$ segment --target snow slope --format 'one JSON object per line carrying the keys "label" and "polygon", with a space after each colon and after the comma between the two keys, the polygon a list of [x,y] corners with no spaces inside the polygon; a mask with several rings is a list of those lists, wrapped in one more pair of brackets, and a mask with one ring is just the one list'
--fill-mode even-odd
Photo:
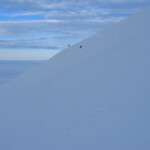
{"label": "snow slope", "polygon": [[37,65],[38,65],[42,62],[40,61],[18,61],[4,60],[0,60],[0,86],[8,82],[13,79],[14,79],[28,70],[29,70]]}
{"label": "snow slope", "polygon": [[[150,20],[150,7],[141,12],[119,23],[115,24],[91,37],[61,52],[45,63],[26,73],[11,82],[0,88],[0,149],[3,150],[149,150],[150,148],[150,84]],[[79,48],[80,44],[84,47]]]}

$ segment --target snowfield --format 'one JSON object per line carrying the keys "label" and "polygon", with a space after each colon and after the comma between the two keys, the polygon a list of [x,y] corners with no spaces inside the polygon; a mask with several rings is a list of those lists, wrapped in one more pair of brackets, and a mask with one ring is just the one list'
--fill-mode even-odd
{"label": "snowfield", "polygon": [[88,38],[73,46],[61,52],[45,63],[44,63],[5,85],[0,88],[0,150],[150,150],[150,8],[148,8],[129,18],[111,26],[93,36]]}
{"label": "snowfield", "polygon": [[0,60],[0,86],[6,83],[22,74],[28,70],[32,69],[32,67],[36,67],[35,66],[40,64],[41,63],[43,62],[41,61],[20,61],[4,60]]}

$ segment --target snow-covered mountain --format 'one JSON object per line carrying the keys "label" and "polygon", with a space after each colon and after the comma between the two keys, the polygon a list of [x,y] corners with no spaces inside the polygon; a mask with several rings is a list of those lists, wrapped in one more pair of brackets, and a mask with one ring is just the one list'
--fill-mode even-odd
{"label": "snow-covered mountain", "polygon": [[45,63],[26,73],[0,88],[0,150],[150,150],[150,7],[141,12],[119,23],[113,25],[91,37],[63,51]]}

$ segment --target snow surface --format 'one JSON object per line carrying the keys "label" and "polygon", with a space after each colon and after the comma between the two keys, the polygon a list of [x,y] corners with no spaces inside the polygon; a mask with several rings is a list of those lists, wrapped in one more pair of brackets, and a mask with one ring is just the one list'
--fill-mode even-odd
{"label": "snow surface", "polygon": [[18,61],[4,60],[0,60],[0,86],[6,83],[22,74],[33,67],[34,67],[42,62],[43,61]]}
{"label": "snow surface", "polygon": [[[149,150],[150,148],[150,69],[150,7],[141,12],[108,28],[85,40],[61,52],[45,63],[14,80],[0,88],[0,150]],[[83,48],[79,48],[81,44]]]}

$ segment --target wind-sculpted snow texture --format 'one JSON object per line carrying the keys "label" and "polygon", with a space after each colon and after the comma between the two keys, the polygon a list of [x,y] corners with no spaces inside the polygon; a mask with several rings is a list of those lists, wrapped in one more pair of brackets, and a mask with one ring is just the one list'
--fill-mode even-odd
{"label": "wind-sculpted snow texture", "polygon": [[58,54],[48,61],[7,84],[0,89],[0,150],[150,150],[150,58],[150,7],[141,12],[119,23],[115,24],[91,37],[69,48]]}

